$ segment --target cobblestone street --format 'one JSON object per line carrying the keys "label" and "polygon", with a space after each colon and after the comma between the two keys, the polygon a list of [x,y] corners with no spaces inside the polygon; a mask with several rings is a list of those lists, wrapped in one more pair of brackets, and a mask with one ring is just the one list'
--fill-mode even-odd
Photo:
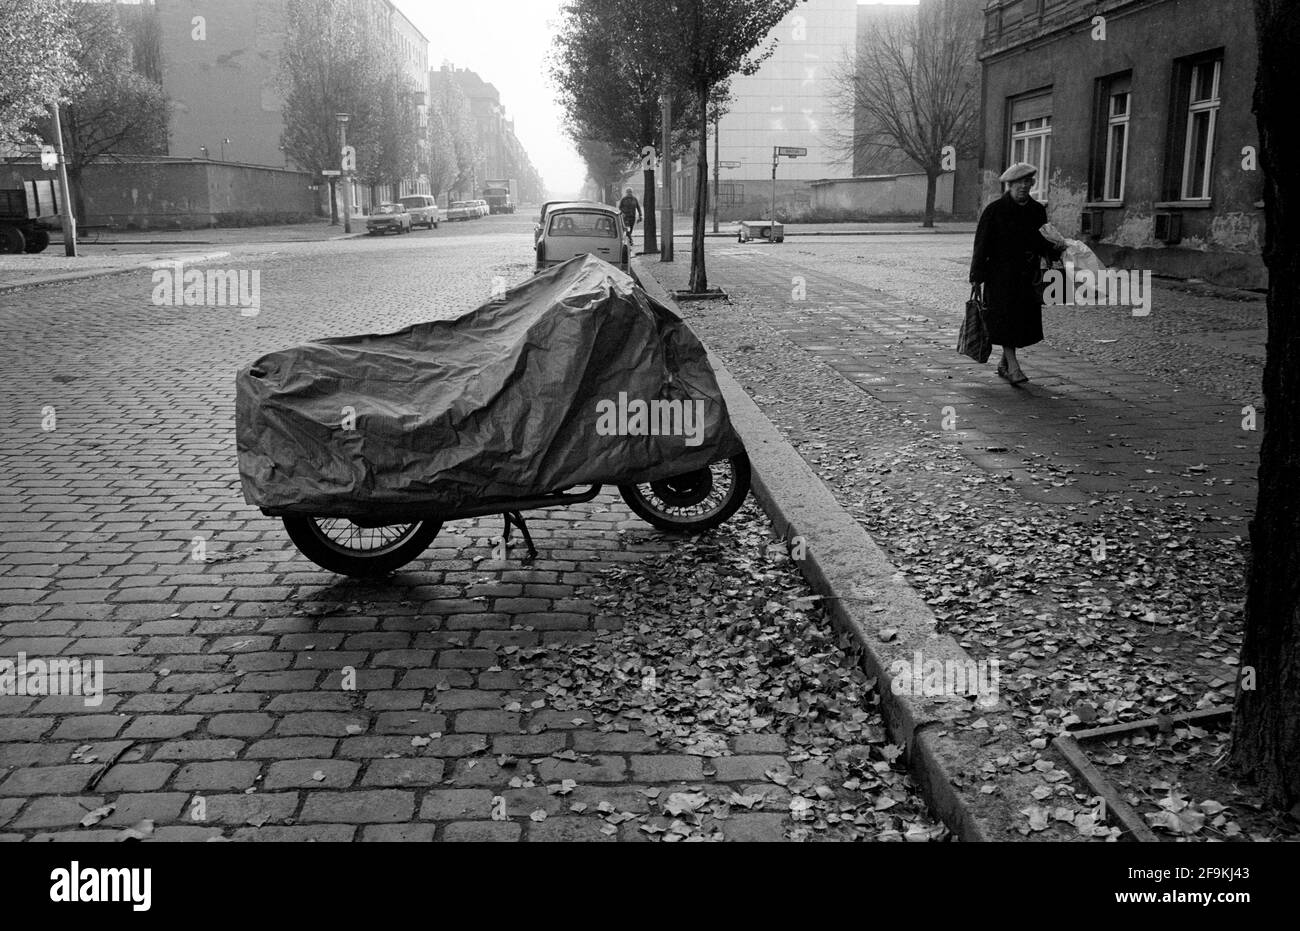
{"label": "cobblestone street", "polygon": [[[866,683],[817,611],[797,599],[808,591],[753,503],[709,543],[674,540],[633,518],[612,488],[587,506],[539,513],[530,522],[541,552],[534,565],[495,559],[489,540],[501,532],[497,517],[445,526],[426,556],[382,583],[357,583],[315,568],[291,546],[280,525],[242,502],[234,459],[234,371],[266,351],[325,336],[394,330],[413,322],[458,314],[489,298],[496,276],[512,284],[533,273],[527,219],[493,218],[470,230],[462,225],[394,239],[231,246],[220,266],[260,271],[261,312],[243,317],[237,307],[156,307],[147,270],[0,294],[4,488],[0,496],[0,657],[102,659],[106,692],[98,705],[76,696],[0,696],[0,839],[121,840],[123,830],[149,820],[153,839],[322,840],[778,840],[788,837],[942,838],[889,746]],[[797,697],[802,669],[839,696],[831,733],[797,700],[783,713],[798,729],[773,727],[784,694],[753,661],[735,681],[710,650],[767,657],[774,649]],[[872,795],[840,787],[871,759]],[[710,627],[716,618],[730,624],[726,638]]]}

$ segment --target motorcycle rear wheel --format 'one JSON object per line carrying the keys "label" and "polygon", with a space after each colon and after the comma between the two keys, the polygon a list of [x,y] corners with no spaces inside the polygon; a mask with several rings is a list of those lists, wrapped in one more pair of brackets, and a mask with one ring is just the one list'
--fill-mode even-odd
{"label": "motorcycle rear wheel", "polygon": [[424,521],[375,527],[362,527],[346,519],[289,516],[282,519],[289,537],[302,554],[319,566],[332,572],[357,578],[373,578],[388,574],[404,566],[419,556],[435,538],[442,525],[441,521]]}
{"label": "motorcycle rear wheel", "polygon": [[719,526],[731,517],[743,505],[750,488],[750,463],[745,453],[714,464],[704,468],[656,482],[618,486],[621,495],[629,508],[641,518],[659,529],[675,532],[702,532]]}

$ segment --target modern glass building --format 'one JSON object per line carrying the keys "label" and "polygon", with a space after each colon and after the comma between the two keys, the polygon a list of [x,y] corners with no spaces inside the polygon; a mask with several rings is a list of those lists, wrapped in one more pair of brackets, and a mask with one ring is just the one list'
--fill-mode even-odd
{"label": "modern glass building", "polygon": [[[731,82],[732,101],[718,128],[719,163],[739,163],[737,167],[720,169],[719,199],[722,217],[758,216],[770,209],[773,146],[807,148],[806,157],[780,159],[777,175],[778,214],[810,204],[812,180],[852,177],[852,164],[834,147],[835,138],[852,132],[852,121],[841,118],[835,111],[835,76],[841,69],[854,67],[858,20],[858,0],[804,0],[771,33],[778,42],[774,53],[753,76],[737,76]],[[694,158],[683,159],[677,206],[688,210],[694,202]],[[708,153],[711,184],[715,146],[711,132]]]}

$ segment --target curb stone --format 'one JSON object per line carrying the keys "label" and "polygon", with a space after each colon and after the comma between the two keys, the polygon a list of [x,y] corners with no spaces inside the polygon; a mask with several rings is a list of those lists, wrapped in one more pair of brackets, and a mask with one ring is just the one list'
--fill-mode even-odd
{"label": "curb stone", "polygon": [[[101,268],[67,272],[28,280],[10,285],[0,283],[0,293],[12,292],[54,284],[124,274],[152,268],[159,262],[169,260],[156,257],[148,261],[126,266]],[[229,257],[231,253],[226,251],[202,253],[172,253],[171,257],[182,256],[185,262],[207,262]]]}
{"label": "curb stone", "polygon": [[[753,493],[779,533],[787,540],[803,537],[807,558],[795,561],[812,589],[823,596],[834,623],[851,633],[863,649],[865,670],[877,679],[880,704],[893,739],[907,748],[910,768],[932,810],[960,840],[970,842],[998,839],[1016,819],[1013,805],[980,792],[974,783],[983,764],[1009,752],[1011,742],[996,738],[995,724],[1013,725],[1005,703],[981,706],[959,696],[917,697],[893,692],[889,668],[899,660],[911,665],[914,652],[921,651],[927,659],[972,661],[952,637],[937,632],[933,612],[861,526],[842,508],[818,476],[764,414],[711,350],[709,356],[734,425],[744,442],[751,464]],[[640,259],[633,259],[632,274],[651,296],[680,314],[680,309]],[[988,730],[969,727],[980,717],[990,723]],[[891,628],[898,632],[885,641],[880,632]]]}

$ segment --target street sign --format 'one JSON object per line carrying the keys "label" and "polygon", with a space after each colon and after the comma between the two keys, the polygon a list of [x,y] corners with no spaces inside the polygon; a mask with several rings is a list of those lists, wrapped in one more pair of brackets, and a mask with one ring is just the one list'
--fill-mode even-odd
{"label": "street sign", "polygon": [[54,147],[50,145],[43,145],[41,148],[41,170],[50,171],[58,170],[58,156]]}
{"label": "street sign", "polygon": [[798,157],[807,155],[807,148],[799,147],[777,146],[775,150],[776,156]]}
{"label": "street sign", "polygon": [[737,161],[719,161],[719,166],[724,169],[734,169],[741,166],[741,162]]}
{"label": "street sign", "polygon": [[323,170],[319,173],[323,176],[329,177],[336,176],[341,176],[341,170]]}

